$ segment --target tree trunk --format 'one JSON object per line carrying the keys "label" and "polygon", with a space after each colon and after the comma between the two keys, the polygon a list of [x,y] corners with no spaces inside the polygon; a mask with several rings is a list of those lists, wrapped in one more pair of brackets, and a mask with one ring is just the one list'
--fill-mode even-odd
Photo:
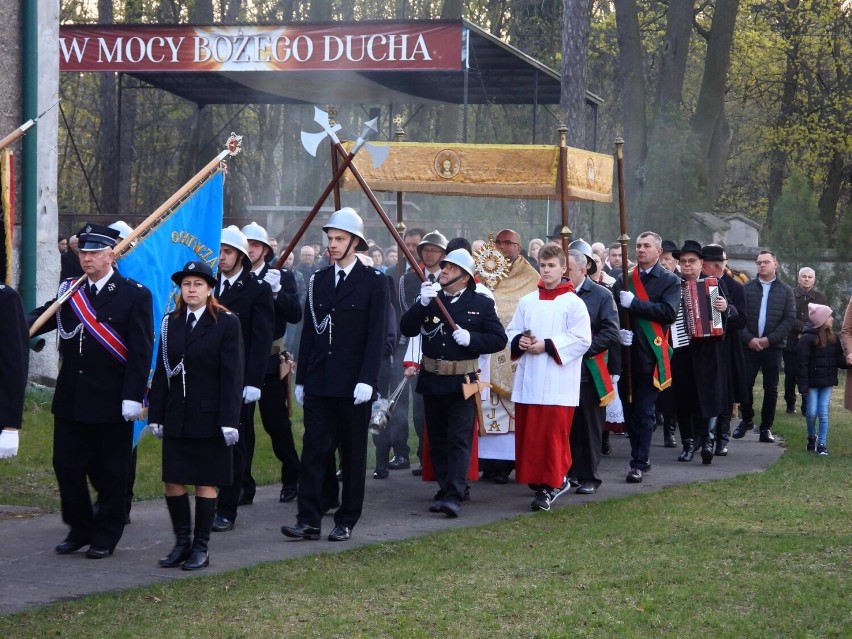
{"label": "tree trunk", "polygon": [[[642,172],[642,166],[647,153],[646,88],[644,73],[644,55],[639,24],[639,15],[636,0],[614,0],[616,12],[616,28],[619,51],[618,62],[620,77],[624,147],[623,146],[625,181],[625,202],[627,206],[638,201],[641,195],[644,183]],[[643,217],[637,208],[630,227],[643,227]]]}
{"label": "tree trunk", "polygon": [[212,24],[214,21],[213,5],[212,0],[196,0],[189,10],[189,21],[193,24]]}
{"label": "tree trunk", "polygon": [[848,174],[845,170],[844,156],[836,149],[831,160],[819,199],[818,205],[820,212],[820,218],[825,226],[827,237],[832,244],[837,225],[837,208],[844,181],[848,179]]}
{"label": "tree trunk", "polygon": [[[786,66],[780,106],[776,121],[776,127],[780,129],[786,126],[793,114],[798,87],[799,65],[799,45],[794,42],[789,48],[786,55]],[[787,158],[786,152],[781,148],[780,143],[776,142],[770,154],[768,182],[768,206],[765,226],[767,230],[772,227],[773,215],[776,204],[782,193],[783,183],[787,170],[786,162]]]}
{"label": "tree trunk", "polygon": [[669,3],[668,8],[665,39],[660,50],[660,67],[658,79],[654,121],[680,109],[685,74],[687,64],[694,12],[694,0],[681,0]]}
{"label": "tree trunk", "polygon": [[[560,105],[567,128],[568,146],[585,147],[586,100],[588,44],[591,14],[591,0],[565,0],[563,11],[562,48],[563,57],[561,71],[562,83]],[[568,226],[576,229],[579,215],[579,203],[571,202],[569,206]]]}
{"label": "tree trunk", "polygon": [[[702,83],[693,120],[693,128],[699,139],[699,149],[700,173],[698,189],[707,207],[711,206],[717,197],[718,181],[711,185],[710,176],[723,174],[728,155],[729,139],[725,137],[716,138],[717,135],[725,136],[729,129],[725,117],[724,103],[734,30],[739,0],[717,0],[712,25],[705,62]],[[717,164],[711,167],[711,157]]]}

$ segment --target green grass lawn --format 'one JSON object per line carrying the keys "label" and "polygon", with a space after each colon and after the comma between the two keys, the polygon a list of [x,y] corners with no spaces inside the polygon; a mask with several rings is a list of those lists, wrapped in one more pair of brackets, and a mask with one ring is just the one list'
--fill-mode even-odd
{"label": "green grass lawn", "polygon": [[[56,604],[36,611],[0,618],[0,637],[254,637],[628,637],[852,637],[850,494],[852,470],[852,414],[841,409],[842,392],[837,391],[833,403],[828,458],[804,452],[804,418],[780,413],[775,427],[790,446],[779,462],[765,472],[721,481],[686,485],[651,493],[516,518],[491,525],[249,568],[222,575],[214,575]],[[48,478],[28,478],[13,494],[23,499],[25,482],[49,506],[51,493],[42,494],[41,484],[50,485],[48,469]],[[156,476],[157,445],[148,440],[140,458]],[[25,449],[21,468],[31,475],[37,456]],[[257,475],[274,482],[272,463]],[[154,480],[145,489],[152,497],[161,494]],[[9,494],[5,471],[3,502]],[[268,445],[259,431],[258,445]]]}

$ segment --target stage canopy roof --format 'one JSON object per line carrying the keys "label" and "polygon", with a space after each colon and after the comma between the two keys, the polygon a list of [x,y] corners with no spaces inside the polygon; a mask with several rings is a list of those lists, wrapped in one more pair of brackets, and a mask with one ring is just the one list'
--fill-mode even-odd
{"label": "stage canopy roof", "polygon": [[[206,26],[188,25],[63,25],[60,29],[60,67],[63,72],[122,72],[202,106],[212,104],[437,104],[558,104],[560,100],[560,74],[467,21],[408,21],[273,25]],[[593,108],[603,100],[587,92],[587,103]]]}

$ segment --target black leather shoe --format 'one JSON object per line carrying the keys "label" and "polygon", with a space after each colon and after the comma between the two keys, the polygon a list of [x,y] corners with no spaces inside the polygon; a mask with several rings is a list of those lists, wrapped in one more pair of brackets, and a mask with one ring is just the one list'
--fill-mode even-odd
{"label": "black leather shoe", "polygon": [[288,486],[281,489],[279,497],[279,503],[285,503],[290,502],[296,499],[297,495],[297,489],[294,487],[290,487]]}
{"label": "black leather shoe", "polygon": [[754,428],[754,424],[750,421],[742,420],[733,432],[731,436],[735,439],[740,439],[744,437],[746,432],[750,431]]}
{"label": "black leather shoe", "polygon": [[253,496],[249,496],[242,492],[238,501],[238,506],[253,505]]}
{"label": "black leather shoe", "polygon": [[460,505],[448,500],[445,500],[438,503],[438,510],[446,515],[450,518],[454,518],[458,517],[461,509]]}
{"label": "black leather shoe", "polygon": [[714,452],[715,456],[727,456],[728,452],[727,442],[723,440],[717,440],[715,446],[715,450]]}
{"label": "black leather shoe", "polygon": [[703,445],[701,451],[701,457],[703,465],[707,465],[711,464],[714,456],[714,450],[715,446],[713,441],[707,440]]}
{"label": "black leather shoe", "polygon": [[211,530],[214,532],[224,532],[233,530],[235,526],[235,522],[226,517],[219,515],[217,515],[213,523]]}
{"label": "black leather shoe", "polygon": [[84,546],[88,545],[89,541],[78,541],[66,539],[55,547],[54,551],[58,554],[69,554],[75,552]]}
{"label": "black leather shoe", "polygon": [[90,559],[102,559],[108,557],[113,554],[113,551],[105,548],[93,545],[86,551],[85,556]]}
{"label": "black leather shoe", "polygon": [[438,499],[432,503],[429,508],[429,512],[436,513],[441,512],[441,506],[442,500]]}
{"label": "black leather shoe", "polygon": [[422,476],[423,473],[422,464],[411,470],[412,475],[415,476]]}
{"label": "black leather shoe", "polygon": [[694,457],[694,449],[692,440],[685,440],[683,450],[679,456],[678,455],[677,461],[682,462],[691,462]]}
{"label": "black leather shoe", "polygon": [[335,542],[348,541],[351,536],[351,532],[350,528],[346,526],[338,525],[331,532],[328,536],[328,540]]}
{"label": "black leather shoe", "polygon": [[315,527],[302,523],[298,523],[294,526],[282,526],[281,531],[284,536],[291,538],[310,540],[318,540],[320,536],[321,532],[320,528]]}
{"label": "black leather shoe", "polygon": [[643,473],[640,469],[636,468],[631,468],[626,477],[626,483],[641,483],[643,480]]}
{"label": "black leather shoe", "polygon": [[583,481],[577,488],[575,492],[578,494],[590,495],[596,493],[596,487],[594,483],[590,481]]}
{"label": "black leather shoe", "polygon": [[389,475],[389,471],[385,469],[375,469],[373,473],[373,478],[376,479],[386,479]]}
{"label": "black leather shoe", "polygon": [[410,464],[409,459],[401,456],[396,456],[388,463],[388,467],[393,470],[408,469],[412,466]]}
{"label": "black leather shoe", "polygon": [[759,438],[759,442],[766,443],[775,443],[775,438],[770,429],[768,428],[761,428]]}

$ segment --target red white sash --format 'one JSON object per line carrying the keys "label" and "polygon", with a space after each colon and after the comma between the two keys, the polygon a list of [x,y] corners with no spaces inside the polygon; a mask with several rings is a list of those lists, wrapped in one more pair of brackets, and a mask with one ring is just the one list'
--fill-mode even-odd
{"label": "red white sash", "polygon": [[128,348],[122,338],[108,324],[99,322],[88,298],[83,293],[79,288],[69,300],[69,304],[80,321],[84,326],[107,350],[113,356],[123,364],[127,362]]}

